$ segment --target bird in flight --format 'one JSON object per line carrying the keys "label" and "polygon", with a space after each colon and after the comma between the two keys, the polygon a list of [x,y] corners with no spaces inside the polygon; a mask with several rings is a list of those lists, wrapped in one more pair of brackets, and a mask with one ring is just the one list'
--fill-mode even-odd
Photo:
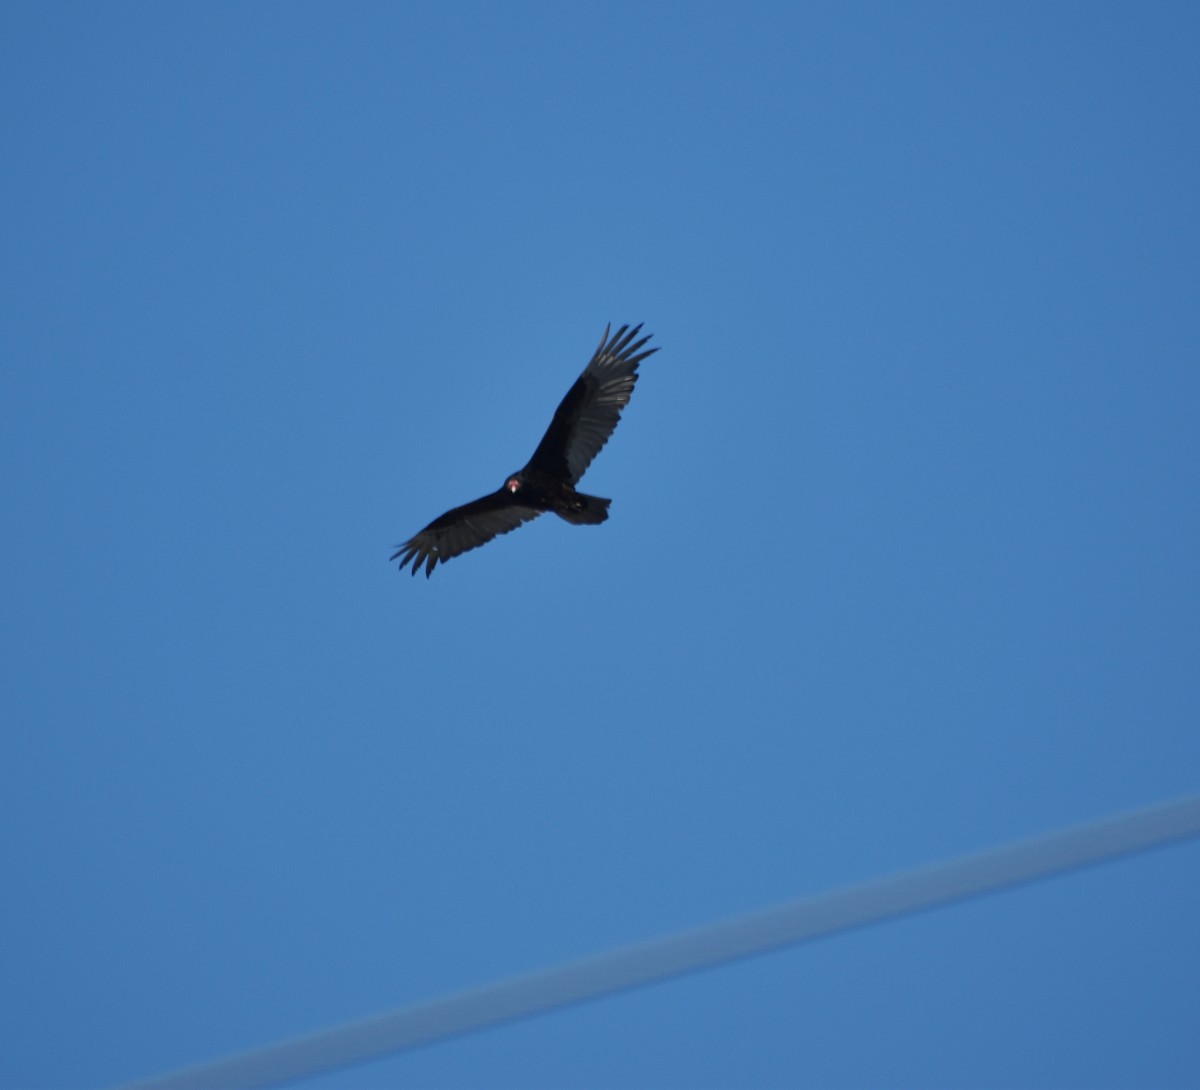
{"label": "bird in flight", "polygon": [[597,524],[606,521],[611,500],[576,491],[574,487],[612,434],[637,382],[639,363],[659,349],[644,347],[651,336],[638,338],[641,326],[622,325],[610,338],[610,325],[590,362],[560,403],[546,432],[526,467],[510,475],[496,492],[444,513],[398,548],[391,560],[399,558],[401,571],[410,563],[413,575],[424,565],[427,578],[439,561],[443,563],[549,511],[574,524]]}

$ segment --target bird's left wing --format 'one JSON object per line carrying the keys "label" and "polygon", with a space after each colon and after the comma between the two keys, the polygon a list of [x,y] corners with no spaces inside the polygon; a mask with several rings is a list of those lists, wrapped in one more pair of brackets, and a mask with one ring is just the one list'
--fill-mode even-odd
{"label": "bird's left wing", "polygon": [[560,404],[546,433],[530,461],[529,466],[575,485],[612,434],[631,395],[638,376],[637,369],[640,362],[655,352],[657,348],[643,349],[650,336],[636,339],[642,327],[622,325],[610,339],[609,327],[590,362]]}
{"label": "bird's left wing", "polygon": [[400,559],[400,569],[411,563],[413,575],[424,565],[427,578],[439,561],[443,563],[537,517],[542,511],[515,502],[507,489],[501,488],[497,492],[451,510],[436,519],[400,547],[390,560]]}

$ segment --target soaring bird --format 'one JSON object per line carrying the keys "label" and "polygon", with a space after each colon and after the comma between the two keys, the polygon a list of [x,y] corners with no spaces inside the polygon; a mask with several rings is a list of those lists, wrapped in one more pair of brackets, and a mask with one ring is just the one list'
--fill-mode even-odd
{"label": "soaring bird", "polygon": [[496,492],[444,513],[398,548],[390,560],[400,559],[400,570],[410,563],[413,575],[424,565],[427,578],[439,561],[443,563],[549,511],[574,524],[597,524],[606,521],[611,500],[578,492],[574,487],[613,433],[638,379],[638,364],[659,349],[644,347],[651,336],[638,338],[642,325],[623,325],[610,337],[609,325],[592,359],[560,403],[546,432],[527,465],[509,476]]}

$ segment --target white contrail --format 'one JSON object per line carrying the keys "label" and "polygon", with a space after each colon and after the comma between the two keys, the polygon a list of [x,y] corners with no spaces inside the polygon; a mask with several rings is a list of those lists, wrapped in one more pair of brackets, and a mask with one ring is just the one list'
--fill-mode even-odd
{"label": "white contrail", "polygon": [[1200,795],[1196,795],[993,849],[978,854],[811,897],[724,922],[708,925],[486,986],[405,1007],[399,1010],[126,1085],[120,1090],[246,1090],[278,1084],[359,1063],[410,1048],[724,963],[995,891],[1200,834]]}

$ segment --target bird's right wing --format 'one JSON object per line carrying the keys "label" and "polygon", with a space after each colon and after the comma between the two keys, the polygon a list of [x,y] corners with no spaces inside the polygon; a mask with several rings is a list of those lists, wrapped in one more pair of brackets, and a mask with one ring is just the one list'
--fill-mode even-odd
{"label": "bird's right wing", "polygon": [[400,570],[411,564],[413,575],[424,565],[427,578],[439,561],[443,563],[537,517],[542,511],[516,503],[505,487],[496,492],[451,510],[436,519],[400,547],[390,560],[400,559]]}
{"label": "bird's right wing", "polygon": [[638,376],[637,368],[641,361],[656,352],[657,348],[644,348],[650,336],[637,337],[642,327],[622,325],[611,337],[609,327],[589,364],[562,400],[547,431],[529,462],[529,467],[575,485],[611,436],[630,397]]}

